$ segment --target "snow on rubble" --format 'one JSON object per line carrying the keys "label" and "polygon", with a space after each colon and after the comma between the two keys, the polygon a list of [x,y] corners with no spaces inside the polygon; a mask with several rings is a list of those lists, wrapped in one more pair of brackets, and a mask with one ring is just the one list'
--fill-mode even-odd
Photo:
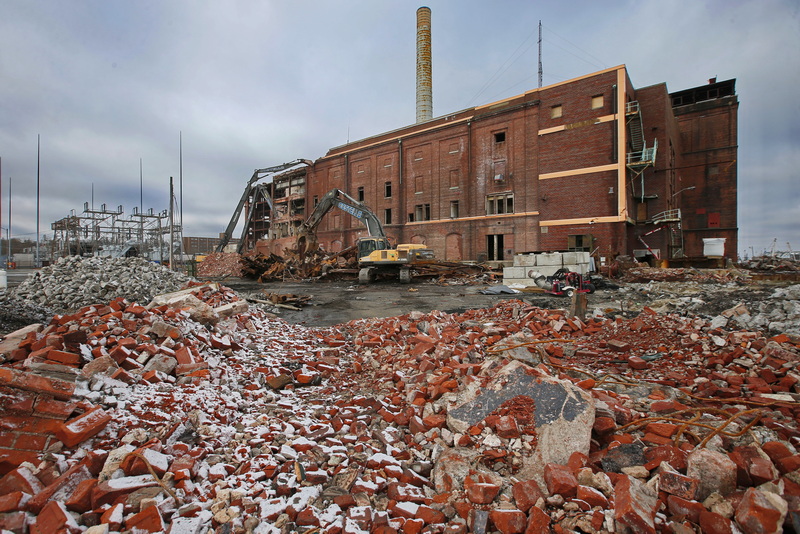
{"label": "snow on rubble", "polygon": [[120,297],[146,302],[156,295],[179,289],[189,281],[190,277],[139,257],[118,258],[69,256],[60,258],[53,264],[34,272],[20,286],[8,292],[17,299],[27,301],[61,312],[70,310]]}
{"label": "snow on rubble", "polygon": [[120,297],[87,306],[5,340],[0,371],[0,528],[14,532],[256,532],[403,533],[530,532],[775,532],[797,530],[800,519],[800,432],[797,428],[800,338],[791,334],[727,328],[743,324],[645,310],[636,317],[580,319],[510,298],[490,308],[455,314],[433,312],[355,321],[332,328],[308,328],[290,324],[244,304],[233,291],[217,284],[195,284],[145,305]]}

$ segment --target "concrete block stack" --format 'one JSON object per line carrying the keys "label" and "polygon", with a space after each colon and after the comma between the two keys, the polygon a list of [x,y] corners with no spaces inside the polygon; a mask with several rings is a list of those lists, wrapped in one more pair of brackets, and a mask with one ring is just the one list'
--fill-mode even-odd
{"label": "concrete block stack", "polygon": [[551,276],[561,268],[587,275],[590,269],[590,254],[586,252],[555,252],[551,253],[519,254],[514,256],[513,266],[503,268],[503,284],[530,287],[536,285],[533,278],[533,273],[539,273],[545,276]]}
{"label": "concrete block stack", "polygon": [[0,466],[0,528],[14,532],[241,532],[316,531],[330,533],[504,532],[775,532],[796,528],[800,518],[800,431],[795,397],[800,393],[800,337],[724,329],[701,318],[658,314],[648,309],[635,318],[581,320],[511,299],[490,308],[456,314],[416,312],[398,317],[352,321],[334,328],[314,329],[286,323],[260,311],[236,307],[236,295],[222,286],[199,286],[145,306],[121,299],[83,309],[21,335],[0,369],[0,439],[6,459]]}

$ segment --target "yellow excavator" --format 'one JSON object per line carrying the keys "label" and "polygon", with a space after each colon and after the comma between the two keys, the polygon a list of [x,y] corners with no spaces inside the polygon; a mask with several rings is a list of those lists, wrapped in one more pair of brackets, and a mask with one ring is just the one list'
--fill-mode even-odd
{"label": "yellow excavator", "polygon": [[377,216],[362,203],[354,199],[339,189],[333,189],[322,197],[309,218],[300,226],[298,234],[298,248],[301,258],[318,247],[316,236],[316,229],[327,213],[335,207],[340,209],[364,223],[370,236],[359,238],[357,242],[359,270],[359,282],[365,284],[373,282],[378,276],[387,274],[398,278],[401,283],[411,283],[413,266],[434,259],[434,251],[421,244],[400,244],[396,248],[392,247]]}

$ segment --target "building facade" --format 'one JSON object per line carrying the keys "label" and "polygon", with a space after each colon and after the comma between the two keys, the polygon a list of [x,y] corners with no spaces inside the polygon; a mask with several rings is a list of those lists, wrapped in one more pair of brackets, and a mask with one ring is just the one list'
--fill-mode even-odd
{"label": "building facade", "polygon": [[[626,254],[655,261],[703,254],[703,238],[726,238],[725,255],[736,259],[736,99],[733,80],[669,95],[665,83],[635,90],[623,65],[486,104],[330,149],[327,154],[288,178],[303,186],[293,189],[292,209],[272,213],[267,231],[262,221],[258,248],[278,253],[291,244],[294,231],[328,190],[339,189],[360,201],[380,218],[390,239],[396,243],[424,243],[446,261],[508,261],[518,253],[553,251],[590,251],[603,260]],[[333,253],[353,244],[367,231],[360,222],[343,211],[331,211],[316,231],[320,245]],[[274,177],[273,188],[283,188],[281,175]]]}

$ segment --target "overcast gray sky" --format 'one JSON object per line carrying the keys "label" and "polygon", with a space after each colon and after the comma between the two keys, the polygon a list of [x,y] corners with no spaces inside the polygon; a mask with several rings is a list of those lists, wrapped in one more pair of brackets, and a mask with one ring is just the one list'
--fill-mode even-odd
{"label": "overcast gray sky", "polygon": [[424,4],[432,9],[433,115],[438,116],[519,94],[537,86],[538,22],[543,24],[544,86],[624,63],[636,88],[664,82],[671,92],[705,84],[709,78],[735,79],[739,101],[739,202],[740,252],[769,250],[775,238],[779,250],[800,250],[800,5],[796,0],[679,0],[593,1],[431,0],[425,3],[396,0],[270,0],[204,1],[174,0],[0,0],[0,157],[2,161],[2,226],[8,227],[8,182],[12,181],[12,235],[36,240],[37,135],[41,136],[39,227],[51,236],[50,224],[94,201],[94,207],[123,205],[126,215],[140,203],[140,158],[142,162],[144,209],[167,210],[170,175],[178,184],[182,135],[184,236],[215,236],[224,229],[253,170],[300,158],[317,159],[331,147],[411,124],[415,121],[416,9]]}

